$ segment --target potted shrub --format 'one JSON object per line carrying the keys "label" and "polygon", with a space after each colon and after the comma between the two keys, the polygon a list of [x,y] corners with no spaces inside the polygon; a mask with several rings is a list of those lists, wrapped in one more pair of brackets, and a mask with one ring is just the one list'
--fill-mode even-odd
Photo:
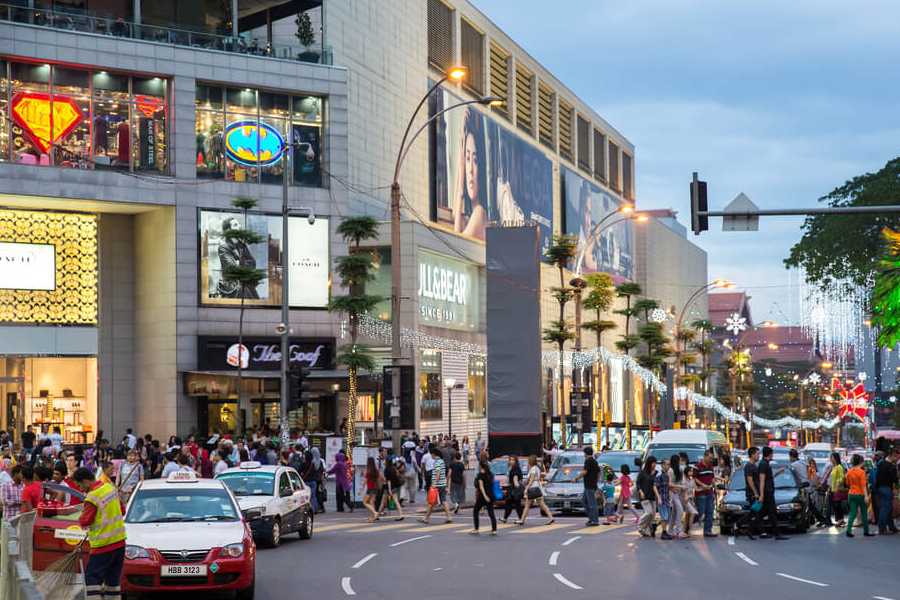
{"label": "potted shrub", "polygon": [[306,50],[298,54],[298,59],[305,62],[319,63],[320,53],[309,48],[315,43],[315,35],[309,15],[305,11],[297,14],[295,22],[297,29],[295,35],[300,43]]}

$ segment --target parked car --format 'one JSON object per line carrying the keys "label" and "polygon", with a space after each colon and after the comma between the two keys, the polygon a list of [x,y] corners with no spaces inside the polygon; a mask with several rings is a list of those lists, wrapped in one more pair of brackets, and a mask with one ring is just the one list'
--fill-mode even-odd
{"label": "parked car", "polygon": [[[648,444],[643,455],[644,460],[651,455],[655,456],[658,461],[682,452],[686,453],[690,464],[695,464],[700,461],[707,449],[713,450],[715,460],[718,467],[717,474],[726,461],[730,459],[728,443],[724,435],[716,431],[696,429],[672,429],[659,432]],[[638,467],[640,461],[634,461]]]}
{"label": "parked car", "polygon": [[566,464],[558,469],[549,480],[547,485],[544,489],[544,500],[550,510],[566,512],[581,511],[585,510],[583,499],[584,485],[581,480],[576,482],[572,480],[583,470],[584,464]]}
{"label": "parked car", "polygon": [[[65,485],[50,483],[43,483],[44,495],[55,495],[59,500],[44,499],[36,508],[36,517],[33,529],[34,534],[33,571],[43,571],[66,553],[71,552],[78,546],[87,534],[87,530],[82,528],[78,522],[83,508],[84,494]],[[86,544],[81,550],[83,566],[87,563],[88,549]]]}
{"label": "parked car", "polygon": [[[808,483],[800,484],[786,462],[779,463],[772,461],[771,466],[774,474],[784,465],[785,471],[774,478],[776,507],[779,528],[792,528],[799,533],[806,532],[810,521]],[[731,478],[727,485],[719,483],[718,488],[726,492],[720,501],[719,508],[720,529],[723,534],[730,535],[734,530],[736,523],[750,511],[746,496],[746,482],[744,474],[744,468],[740,467],[734,470]]]}

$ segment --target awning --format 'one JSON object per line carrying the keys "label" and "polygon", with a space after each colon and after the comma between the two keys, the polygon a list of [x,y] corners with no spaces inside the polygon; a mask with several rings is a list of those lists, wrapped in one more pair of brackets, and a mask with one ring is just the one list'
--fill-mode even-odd
{"label": "awning", "polygon": [[322,0],[292,0],[286,2],[282,0],[238,0],[239,30],[241,32],[260,27],[267,24],[267,11],[272,22],[288,17],[294,16],[300,13],[322,5]]}

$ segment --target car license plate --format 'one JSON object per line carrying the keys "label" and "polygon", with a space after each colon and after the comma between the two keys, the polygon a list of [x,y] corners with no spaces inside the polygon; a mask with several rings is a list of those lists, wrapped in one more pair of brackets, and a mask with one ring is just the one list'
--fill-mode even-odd
{"label": "car license plate", "polygon": [[186,576],[207,576],[207,565],[163,565],[161,568],[161,576],[169,577]]}
{"label": "car license plate", "polygon": [[565,509],[571,508],[571,501],[564,501],[563,504],[563,508],[567,508]]}

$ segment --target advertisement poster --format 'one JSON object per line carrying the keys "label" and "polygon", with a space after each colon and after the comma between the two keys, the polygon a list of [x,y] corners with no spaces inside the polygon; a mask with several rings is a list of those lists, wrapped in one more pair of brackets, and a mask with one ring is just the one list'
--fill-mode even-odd
{"label": "advertisement poster", "polygon": [[583,248],[582,273],[602,272],[628,280],[634,279],[634,267],[632,222],[627,220],[606,227],[620,217],[611,217],[603,223],[599,235],[590,235],[596,225],[609,214],[618,210],[622,204],[613,196],[569,169],[561,166],[562,190],[564,199],[565,233],[577,236],[580,252]]}
{"label": "advertisement poster", "polygon": [[[435,120],[432,130],[432,155],[431,166],[433,171],[432,220],[445,225],[459,233],[480,240],[485,240],[485,228],[489,222],[533,222],[539,224],[542,243],[542,254],[551,244],[553,220],[552,163],[542,152],[527,141],[470,105],[448,111]],[[429,98],[429,111],[432,116],[462,100],[441,88]]]}
{"label": "advertisement poster", "polygon": [[[282,220],[280,215],[251,213],[246,216],[240,211],[200,209],[198,219],[200,243],[200,298],[203,305],[240,306],[241,290],[239,286],[222,278],[223,268],[231,264],[266,270],[267,276],[257,286],[245,289],[243,295],[247,306],[280,306],[282,289],[281,256]],[[318,218],[311,226],[305,217],[291,217],[289,221],[290,243],[290,279],[289,302],[293,307],[322,308],[327,306],[329,297],[330,225],[328,218]],[[236,239],[228,239],[225,232],[234,229],[249,229],[263,237],[264,241],[257,244],[246,245]]]}
{"label": "advertisement poster", "polygon": [[418,298],[419,302],[419,323],[466,331],[479,331],[478,311],[479,285],[478,269],[474,265],[420,248],[418,252],[419,272]]}
{"label": "advertisement poster", "polygon": [[344,441],[344,437],[327,437],[325,441],[325,455],[326,471],[331,469],[331,468],[335,463],[335,456],[342,448]]}

